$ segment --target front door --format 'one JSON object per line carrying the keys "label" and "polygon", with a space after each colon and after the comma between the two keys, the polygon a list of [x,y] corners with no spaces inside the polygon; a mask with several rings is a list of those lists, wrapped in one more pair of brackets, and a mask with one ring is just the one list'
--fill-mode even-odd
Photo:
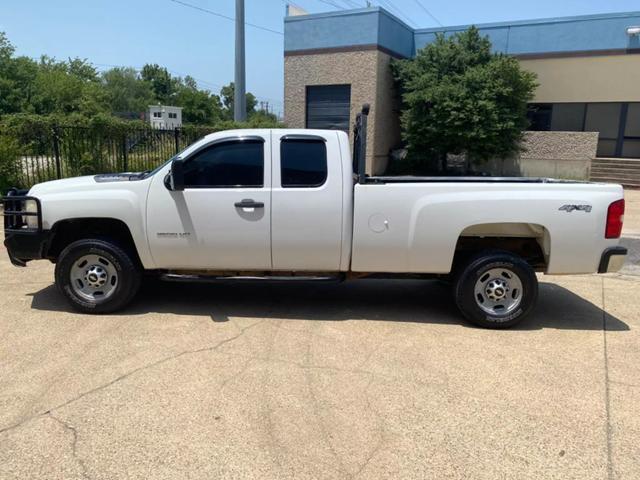
{"label": "front door", "polygon": [[184,159],[185,191],[170,191],[165,185],[165,177],[169,170],[164,170],[155,175],[150,190],[147,205],[147,228],[150,250],[157,268],[179,269],[262,270],[271,270],[271,241],[270,236],[271,198],[271,154],[270,135],[215,139]]}

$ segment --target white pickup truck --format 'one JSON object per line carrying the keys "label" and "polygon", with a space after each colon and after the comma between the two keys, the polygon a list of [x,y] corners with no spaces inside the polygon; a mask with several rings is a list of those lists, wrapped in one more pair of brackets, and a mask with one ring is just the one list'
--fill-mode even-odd
{"label": "white pickup truck", "polygon": [[627,251],[619,245],[624,211],[623,189],[618,185],[529,178],[377,177],[364,174],[367,108],[356,119],[353,161],[347,134],[341,131],[274,129],[225,131],[206,136],[152,172],[89,176],[37,184],[27,192],[14,190],[4,199],[5,243],[12,263],[22,267],[31,259],[48,259],[56,264],[54,281],[76,310],[103,313],[121,309],[133,299],[146,272],[172,281],[204,281],[226,279],[257,279],[298,280],[380,278],[441,278],[453,281],[455,302],[467,319],[483,327],[504,328],[514,325],[532,310],[538,294],[536,271],[551,274],[605,273],[620,270]]}

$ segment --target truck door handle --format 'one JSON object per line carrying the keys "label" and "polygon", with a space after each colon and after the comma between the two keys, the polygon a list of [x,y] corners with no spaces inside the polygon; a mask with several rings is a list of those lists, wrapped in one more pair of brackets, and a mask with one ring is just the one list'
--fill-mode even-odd
{"label": "truck door handle", "polygon": [[240,202],[236,202],[234,207],[241,208],[264,208],[264,203],[262,202],[255,202],[254,200],[250,199],[244,199]]}

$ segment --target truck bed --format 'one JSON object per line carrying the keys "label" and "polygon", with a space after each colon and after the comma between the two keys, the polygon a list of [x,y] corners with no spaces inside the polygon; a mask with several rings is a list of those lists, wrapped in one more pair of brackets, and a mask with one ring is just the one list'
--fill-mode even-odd
{"label": "truck bed", "polygon": [[377,184],[400,183],[497,183],[520,183],[561,184],[580,184],[591,183],[586,181],[569,180],[537,177],[502,177],[480,176],[366,176],[366,183]]}
{"label": "truck bed", "polygon": [[353,223],[352,270],[358,272],[388,272],[448,274],[451,270],[457,245],[463,238],[535,238],[545,258],[547,274],[583,274],[597,271],[603,250],[618,245],[618,240],[605,238],[604,232],[609,204],[623,198],[622,186],[616,185],[536,178],[458,177],[367,177],[367,182],[355,184]]}

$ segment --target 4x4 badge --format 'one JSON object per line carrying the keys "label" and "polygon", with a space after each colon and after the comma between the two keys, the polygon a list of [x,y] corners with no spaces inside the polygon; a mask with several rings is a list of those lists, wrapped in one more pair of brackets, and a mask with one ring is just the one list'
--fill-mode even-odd
{"label": "4x4 badge", "polygon": [[565,205],[559,208],[560,211],[564,211],[568,213],[570,213],[574,211],[582,211],[588,213],[592,212],[592,206],[590,205]]}

